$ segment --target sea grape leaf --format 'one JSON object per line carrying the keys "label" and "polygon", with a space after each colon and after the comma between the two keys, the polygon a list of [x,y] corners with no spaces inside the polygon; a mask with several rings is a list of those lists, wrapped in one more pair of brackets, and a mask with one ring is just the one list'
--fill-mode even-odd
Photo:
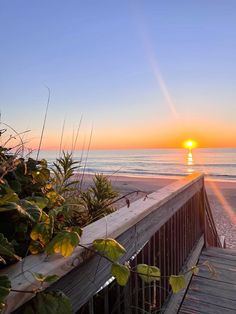
{"label": "sea grape leaf", "polygon": [[107,239],[101,238],[102,239],[97,239],[93,241],[93,246],[97,251],[102,253],[113,261],[117,261],[126,251],[124,247],[119,243],[116,240],[108,238]]}
{"label": "sea grape leaf", "polygon": [[9,276],[4,275],[0,275],[0,312],[4,307],[5,306],[4,301],[5,299],[10,292],[11,288],[11,283],[8,277]]}
{"label": "sea grape leaf", "polygon": [[59,203],[59,205],[64,202],[64,198],[56,192],[55,191],[51,191],[47,193],[46,196],[48,198],[49,202],[48,206],[51,207],[55,205],[56,204],[58,205]]}
{"label": "sea grape leaf", "polygon": [[170,284],[173,291],[173,293],[178,293],[180,290],[185,288],[186,286],[186,281],[184,275],[171,275],[169,279],[169,284]]}
{"label": "sea grape leaf", "polygon": [[19,205],[13,202],[8,202],[4,203],[4,204],[0,206],[0,212],[12,211],[15,210],[19,211],[23,210],[19,207]]}
{"label": "sea grape leaf", "polygon": [[38,281],[44,283],[42,282],[52,283],[59,279],[59,276],[55,275],[50,275],[46,276],[40,273],[33,272],[32,274],[34,278]]}
{"label": "sea grape leaf", "polygon": [[113,263],[115,264],[112,264],[111,271],[112,275],[116,278],[117,283],[122,286],[125,286],[129,278],[130,274],[130,268],[129,270],[128,266],[117,263]]}
{"label": "sea grape leaf", "polygon": [[67,257],[71,255],[75,248],[79,243],[80,239],[80,237],[78,233],[74,231],[70,231],[64,230],[65,231],[61,231],[50,241],[45,250],[47,254],[59,253],[63,255],[65,257]]}
{"label": "sea grape leaf", "polygon": [[47,206],[49,202],[48,198],[39,196],[31,196],[33,197],[28,197],[25,199],[31,202],[31,203],[36,204],[39,208],[43,209]]}
{"label": "sea grape leaf", "polygon": [[138,274],[143,281],[149,283],[153,281],[160,281],[160,279],[161,273],[159,268],[155,266],[151,266],[144,264],[138,264],[136,268],[138,273]]}
{"label": "sea grape leaf", "polygon": [[31,201],[25,200],[24,199],[19,201],[20,205],[23,210],[21,213],[22,214],[28,217],[28,218],[34,222],[38,222],[40,220],[42,213],[42,211],[40,207],[35,204],[30,202]]}
{"label": "sea grape leaf", "polygon": [[32,241],[29,246],[29,250],[31,253],[31,254],[35,255],[39,253],[43,252],[44,248],[43,244],[41,242],[37,241]]}
{"label": "sea grape leaf", "polygon": [[10,202],[14,202],[12,203],[18,202],[19,199],[17,195],[8,185],[4,184],[5,185],[1,185],[1,187],[6,193],[3,195],[1,195],[0,200],[0,206],[5,205],[3,204]]}
{"label": "sea grape leaf", "polygon": [[21,258],[15,254],[15,252],[13,247],[11,243],[7,240],[1,232],[0,235],[0,254],[3,260],[5,261],[6,258],[13,258],[19,260],[21,260]]}
{"label": "sea grape leaf", "polygon": [[72,314],[73,312],[71,303],[69,299],[64,293],[60,292],[51,291],[49,292],[41,292],[37,294],[35,298],[32,299],[26,307],[23,314]]}
{"label": "sea grape leaf", "polygon": [[33,178],[37,183],[44,184],[49,180],[50,176],[50,172],[47,168],[44,168],[40,169],[36,170],[38,171],[34,171],[31,173]]}

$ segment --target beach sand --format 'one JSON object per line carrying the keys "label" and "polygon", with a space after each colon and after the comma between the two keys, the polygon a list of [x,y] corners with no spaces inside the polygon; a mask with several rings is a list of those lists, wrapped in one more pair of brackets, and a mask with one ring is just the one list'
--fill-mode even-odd
{"label": "beach sand", "polygon": [[[206,189],[213,215],[219,235],[225,236],[227,247],[236,248],[236,182],[224,181],[218,181],[206,180],[205,183]],[[144,198],[146,194],[149,194],[177,180],[181,179],[181,177],[167,178],[151,178],[120,176],[113,176],[109,177],[115,190],[116,190],[122,195],[124,195],[134,191],[139,191],[138,193],[134,193],[128,196],[129,201],[132,202],[140,198]],[[84,185],[85,187],[91,184],[92,180],[92,175],[85,175],[84,180]],[[117,207],[127,206],[124,199],[118,202]]]}

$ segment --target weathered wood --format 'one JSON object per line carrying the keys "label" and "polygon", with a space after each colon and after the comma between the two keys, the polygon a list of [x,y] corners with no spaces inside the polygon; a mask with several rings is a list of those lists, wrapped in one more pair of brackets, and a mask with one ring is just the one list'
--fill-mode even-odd
{"label": "weathered wood", "polygon": [[[169,314],[173,314],[177,313],[178,310],[185,294],[187,289],[187,287],[190,281],[192,276],[192,272],[188,272],[185,277],[187,285],[186,288],[177,294],[172,294],[165,307],[164,308],[164,313]],[[204,245],[204,236],[202,236],[194,248],[190,255],[188,260],[187,261],[184,265],[181,271],[182,273],[187,270],[196,265],[200,255],[202,249]]]}
{"label": "weathered wood", "polygon": [[211,280],[211,279],[198,276],[194,276],[194,277],[191,282],[191,284],[189,288],[189,291],[199,291],[208,295],[208,294],[213,295],[217,297],[221,297],[232,300],[235,300],[236,292],[236,284],[230,284],[225,282],[217,281],[217,283],[216,284],[216,280]]}
{"label": "weathered wood", "polygon": [[[131,204],[130,208],[125,207],[90,225],[84,228],[83,236],[81,240],[82,244],[92,243],[95,238],[114,238],[121,242],[127,249],[127,253],[122,260],[124,261],[129,259],[149,240],[151,236],[167,222],[178,210],[182,206],[203,187],[203,175],[194,174],[165,187],[160,190],[149,195],[145,201],[139,200]],[[25,259],[23,263],[19,263],[8,268],[0,271],[0,274],[8,273],[14,289],[21,290],[30,290],[34,289],[39,285],[33,278],[30,272],[37,272],[45,275],[56,274],[62,278],[52,286],[63,290],[71,299],[75,310],[85,302],[110,278],[110,270],[107,261],[102,260],[99,264],[99,268],[95,275],[99,258],[94,256],[83,265],[83,261],[88,259],[83,249],[78,247],[71,256],[66,259],[56,255],[46,259],[44,254],[37,256],[30,256]],[[31,294],[11,292],[7,299],[7,307],[5,313],[9,313],[24,303],[32,297]]]}
{"label": "weathered wood", "polygon": [[211,304],[197,300],[192,299],[188,299],[188,297],[186,297],[186,299],[178,313],[183,314],[183,313],[188,314],[213,314],[235,314],[235,310],[229,309],[219,305]]}
{"label": "weathered wood", "polygon": [[[200,302],[204,302],[210,305],[215,305],[219,306],[236,311],[236,300],[234,300],[227,298],[223,297],[222,294],[219,296],[212,295],[211,293],[206,294],[201,291],[201,289],[200,288],[197,292],[196,290],[189,289],[186,300],[195,300]],[[199,288],[201,287],[200,285]]]}
{"label": "weathered wood", "polygon": [[223,248],[215,247],[210,247],[205,250],[209,253],[211,252],[215,254],[218,252],[219,254],[223,254],[226,258],[228,255],[232,256],[236,256],[236,250],[234,249]]}
{"label": "weathered wood", "polygon": [[215,255],[211,253],[205,252],[201,255],[201,260],[202,260],[206,261],[210,259],[213,264],[216,263],[218,263],[231,266],[235,266],[236,264],[236,256],[232,256],[228,255],[225,259],[223,254],[218,254],[218,253]]}
{"label": "weathered wood", "polygon": [[179,313],[236,313],[236,256],[230,253],[234,253],[234,251],[215,248],[208,248],[203,250],[199,259],[199,265],[206,261],[208,261],[214,268],[217,274],[213,275],[205,266],[200,266],[200,270],[198,274],[193,276],[182,304]]}

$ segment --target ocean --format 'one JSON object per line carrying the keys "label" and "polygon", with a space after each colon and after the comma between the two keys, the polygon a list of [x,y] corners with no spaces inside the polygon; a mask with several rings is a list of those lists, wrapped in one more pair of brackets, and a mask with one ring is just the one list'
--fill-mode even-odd
{"label": "ocean", "polygon": [[[88,152],[74,151],[73,154],[75,160],[81,161],[81,172],[85,167],[85,172],[90,174],[99,173],[103,173],[107,175],[120,175],[146,177],[163,177],[184,176],[196,172],[203,172],[209,178],[216,180],[236,181],[236,149],[232,148],[222,149],[223,148],[211,149],[203,149],[197,148],[190,152],[185,149],[150,149],[128,150],[92,150]],[[60,152],[54,150],[40,151],[40,158],[46,158],[51,165],[58,157]]]}

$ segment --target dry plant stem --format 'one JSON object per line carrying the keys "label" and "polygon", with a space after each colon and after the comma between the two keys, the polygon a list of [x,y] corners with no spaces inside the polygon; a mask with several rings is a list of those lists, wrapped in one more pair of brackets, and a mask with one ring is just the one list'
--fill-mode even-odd
{"label": "dry plant stem", "polygon": [[85,162],[82,174],[80,189],[81,190],[83,183],[83,182],[85,171],[87,164],[88,157],[90,149],[91,143],[93,132],[93,126],[92,126],[90,134],[89,142],[88,145],[87,152],[85,160]]}
{"label": "dry plant stem", "polygon": [[41,133],[39,145],[36,158],[36,161],[38,161],[39,155],[40,149],[41,151],[41,146],[43,138],[46,122],[48,109],[50,101],[50,97],[51,93],[50,88],[46,86],[46,87],[48,90],[48,96],[46,108],[43,124],[42,130]]}
{"label": "dry plant stem", "polygon": [[61,157],[62,145],[63,141],[64,133],[65,126],[66,118],[64,118],[62,128],[60,140],[59,153],[59,159]]}
{"label": "dry plant stem", "polygon": [[24,150],[24,144],[23,140],[21,136],[22,133],[19,133],[13,128],[9,125],[5,123],[1,122],[1,124],[2,124],[13,131],[19,138],[19,139],[21,143],[22,152],[22,156],[23,156]]}
{"label": "dry plant stem", "polygon": [[76,144],[77,145],[78,138],[82,122],[83,116],[82,114],[81,116],[78,128],[77,127],[77,132],[75,138],[72,148],[73,152],[76,148]]}
{"label": "dry plant stem", "polygon": [[[89,247],[87,247],[84,245],[79,244],[78,246],[79,246],[85,249],[86,250],[90,251],[91,253],[96,254],[103,258],[104,258],[110,262],[110,263],[114,264],[114,261],[105,255],[100,252],[97,251]],[[134,270],[129,268],[130,272],[140,275],[149,277],[148,273],[147,275],[142,273],[140,273]],[[171,276],[159,276],[151,275],[151,277],[158,278],[158,279],[163,278],[168,278]]]}
{"label": "dry plant stem", "polygon": [[109,206],[113,204],[114,204],[119,201],[126,198],[131,195],[135,193],[143,193],[145,195],[145,199],[148,197],[147,192],[140,190],[134,190],[136,191],[129,192],[126,194],[113,201],[112,201],[105,206]]}

